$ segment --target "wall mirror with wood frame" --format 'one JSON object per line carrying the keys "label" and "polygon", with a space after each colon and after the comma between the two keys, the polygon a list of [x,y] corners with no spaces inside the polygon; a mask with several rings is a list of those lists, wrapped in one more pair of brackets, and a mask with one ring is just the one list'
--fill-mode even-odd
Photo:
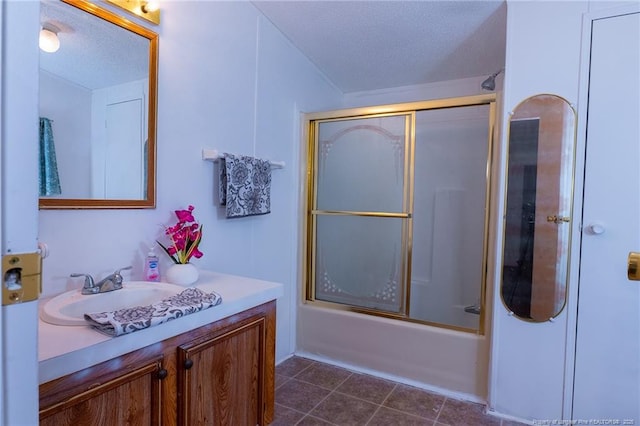
{"label": "wall mirror with wood frame", "polygon": [[507,169],[506,204],[504,215],[504,233],[501,290],[502,300],[507,309],[517,317],[526,321],[541,322],[557,317],[565,306],[571,233],[575,154],[576,116],[572,106],[564,99],[555,95],[543,94],[527,98],[516,107],[509,120],[509,139]]}
{"label": "wall mirror with wood frame", "polygon": [[155,208],[155,185],[158,35],[152,31],[84,0],[65,0],[61,1],[41,0],[41,27],[57,34],[60,48],[54,52],[40,51],[40,194],[39,205],[41,209]]}

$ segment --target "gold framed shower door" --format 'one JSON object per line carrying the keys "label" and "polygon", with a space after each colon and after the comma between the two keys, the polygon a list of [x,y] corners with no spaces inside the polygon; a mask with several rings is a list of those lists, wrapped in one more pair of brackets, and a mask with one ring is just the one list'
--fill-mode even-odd
{"label": "gold framed shower door", "polygon": [[[304,119],[306,126],[307,165],[306,170],[306,196],[304,232],[304,282],[303,302],[328,308],[344,310],[427,324],[457,330],[483,334],[484,329],[487,259],[487,240],[490,199],[490,177],[495,110],[495,94],[491,94],[380,106],[340,110],[306,114]],[[413,245],[414,173],[416,111],[434,110],[478,105],[488,105],[490,109],[487,140],[487,151],[485,184],[486,192],[485,203],[484,238],[482,246],[482,266],[480,288],[480,310],[479,327],[475,329],[411,318],[411,272]],[[341,122],[354,122],[365,119],[384,119],[388,117],[404,117],[403,153],[402,158],[402,176],[403,184],[400,208],[391,210],[371,209],[330,208],[318,205],[320,154],[320,125],[324,123]],[[330,217],[360,218],[380,221],[392,220],[401,221],[400,229],[398,263],[397,279],[398,283],[397,295],[398,303],[397,309],[385,309],[373,306],[363,306],[332,300],[323,300],[317,297],[318,283],[318,224]]]}

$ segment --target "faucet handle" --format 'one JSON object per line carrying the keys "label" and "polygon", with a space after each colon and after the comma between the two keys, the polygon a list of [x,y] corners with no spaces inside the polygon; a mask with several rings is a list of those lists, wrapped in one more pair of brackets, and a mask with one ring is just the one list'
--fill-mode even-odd
{"label": "faucet handle", "polygon": [[80,277],[85,276],[84,287],[86,289],[94,288],[95,287],[94,280],[92,276],[88,274],[78,273],[73,273],[69,275],[71,276],[69,277]]}
{"label": "faucet handle", "polygon": [[132,269],[132,266],[126,266],[128,267],[123,267],[115,271],[113,275],[113,280],[116,287],[121,288],[122,286],[123,278],[120,272],[124,270],[128,270]]}
{"label": "faucet handle", "polygon": [[129,270],[132,269],[132,266],[125,266],[127,267],[123,267],[115,271],[117,272],[113,273],[116,275],[120,275],[121,271],[125,270]]}

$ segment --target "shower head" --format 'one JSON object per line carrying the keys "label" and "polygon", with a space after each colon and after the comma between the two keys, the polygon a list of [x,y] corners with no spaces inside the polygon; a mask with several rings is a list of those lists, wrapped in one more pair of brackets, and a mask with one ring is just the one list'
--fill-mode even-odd
{"label": "shower head", "polygon": [[495,79],[500,73],[504,71],[504,69],[501,69],[496,72],[490,76],[481,83],[481,88],[485,90],[492,91],[495,89]]}

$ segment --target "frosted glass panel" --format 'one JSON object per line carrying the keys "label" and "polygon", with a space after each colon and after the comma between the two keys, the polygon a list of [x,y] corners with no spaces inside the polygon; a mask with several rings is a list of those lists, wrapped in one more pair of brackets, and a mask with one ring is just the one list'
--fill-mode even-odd
{"label": "frosted glass panel", "polygon": [[406,110],[398,108],[386,116],[361,116],[345,119],[343,110],[310,122],[310,182],[308,244],[309,272],[305,298],[311,302],[327,302],[321,305],[360,311],[462,330],[482,333],[481,326],[486,265],[486,224],[491,141],[490,130],[495,106],[492,98],[479,105],[462,97],[454,102],[425,104],[423,109]]}
{"label": "frosted glass panel", "polygon": [[322,210],[393,212],[403,212],[403,205],[406,137],[405,132],[407,115],[323,122],[319,124],[318,138],[317,209]]}
{"label": "frosted glass panel", "polygon": [[479,324],[480,301],[483,278],[483,263],[486,186],[486,174],[488,155],[489,105],[481,105],[437,110],[419,111],[416,115],[416,129],[414,183],[413,239],[410,316],[415,319],[468,328],[477,329]]}
{"label": "frosted glass panel", "polygon": [[340,303],[361,307],[380,309],[391,312],[401,312],[401,298],[402,218],[389,218],[327,215],[317,217],[316,265],[315,271],[316,289],[315,299]]}

